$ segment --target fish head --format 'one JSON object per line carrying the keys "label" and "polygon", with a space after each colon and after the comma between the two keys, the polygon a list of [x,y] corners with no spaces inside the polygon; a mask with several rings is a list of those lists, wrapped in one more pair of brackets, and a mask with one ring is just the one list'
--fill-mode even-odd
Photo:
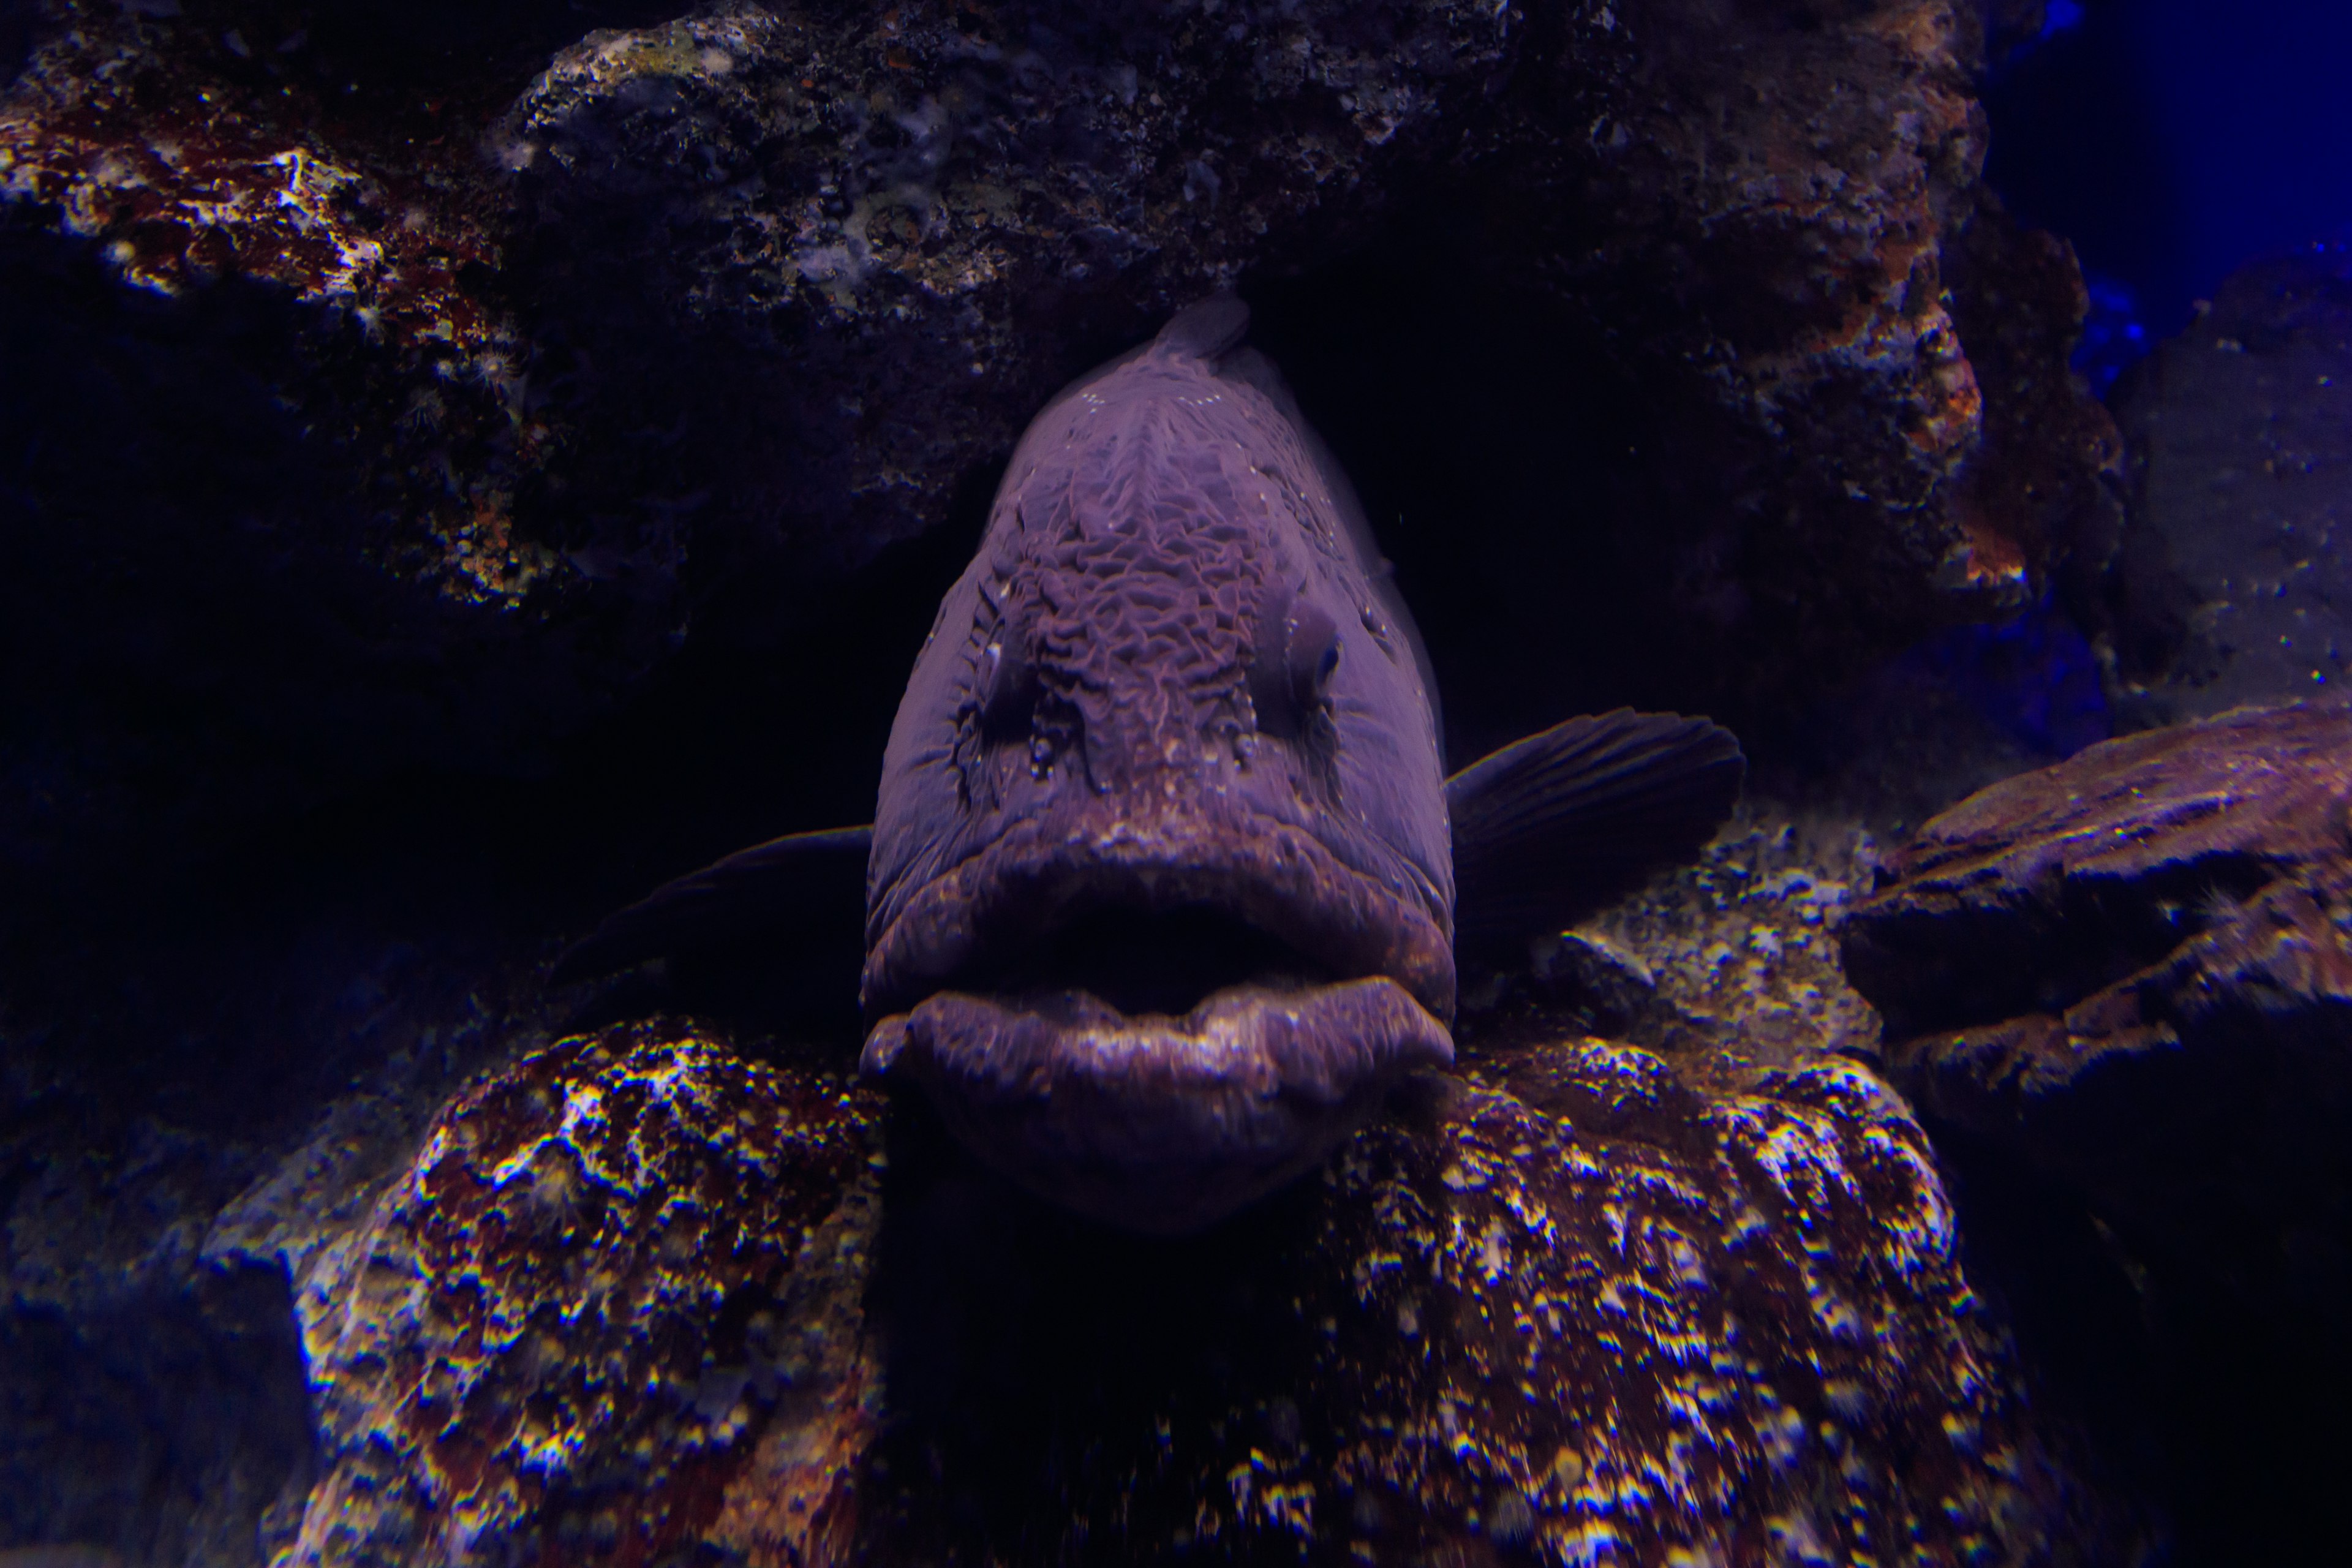
{"label": "fish head", "polygon": [[1417,636],[1382,573],[1347,483],[1264,356],[1237,345],[1246,311],[1223,299],[1183,311],[1152,342],[1073,384],[1037,416],[1014,452],[975,559],[946,596],[906,689],[886,755],[867,884],[866,1070],[920,1085],[955,1132],[988,1163],[1053,1201],[1129,1228],[1176,1233],[1211,1223],[1318,1163],[1413,1068],[1452,1060],[1453,871],[1435,714]]}

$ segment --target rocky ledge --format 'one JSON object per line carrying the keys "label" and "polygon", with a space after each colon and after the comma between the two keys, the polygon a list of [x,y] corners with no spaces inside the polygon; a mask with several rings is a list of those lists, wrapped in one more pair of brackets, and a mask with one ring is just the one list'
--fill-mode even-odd
{"label": "rocky ledge", "polygon": [[1890,1068],[1983,1199],[1979,1242],[2020,1251],[2012,1277],[2029,1306],[2039,1290],[2048,1333],[2107,1341],[2076,1363],[2116,1385],[2082,1391],[2114,1421],[2146,1421],[2116,1451],[2156,1444],[2194,1533],[2226,1529],[2231,1541],[2277,1542],[2315,1522],[2294,1500],[2249,1521],[2229,1498],[2256,1483],[2298,1499],[2347,1454],[2341,1439],[2318,1438],[2291,1413],[2352,1389],[2352,1362],[2335,1326],[2352,1276],[2352,711],[2340,702],[2250,709],[2095,745],[2061,765],[1998,784],[1927,824],[1892,863],[1890,881],[1854,910],[1843,944],[1851,978],[1886,1016]]}

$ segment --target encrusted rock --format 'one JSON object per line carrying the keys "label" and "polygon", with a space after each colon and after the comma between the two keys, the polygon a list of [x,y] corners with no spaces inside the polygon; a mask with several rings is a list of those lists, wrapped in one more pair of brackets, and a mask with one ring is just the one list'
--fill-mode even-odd
{"label": "encrusted rock", "polygon": [[877,1562],[1258,1560],[1666,1563],[2061,1561],[2078,1543],[2126,1544],[2053,1461],[2029,1416],[2001,1338],[1969,1290],[1933,1154],[1900,1100],[1861,1065],[1834,1059],[1712,1076],[1637,1047],[1566,1037],[1525,1020],[1483,1044],[1475,1066],[1428,1122],[1366,1132],[1317,1182],[1209,1238],[1153,1249],[1062,1227],[977,1185],[905,1184],[893,1190],[893,1357],[908,1385],[868,1549]]}
{"label": "encrusted rock", "polygon": [[733,1058],[691,1030],[648,1026],[560,1042],[467,1092],[441,1115],[406,1173],[311,1279],[299,1304],[324,1436],[323,1471],[285,1563],[530,1563],[555,1557],[629,1563],[705,1546],[772,1565],[835,1561],[858,1516],[854,1476],[878,1391],[856,1308],[876,1223],[877,1102],[832,1078]]}
{"label": "encrusted rock", "polygon": [[[1465,1026],[1465,1065],[1354,1142],[1322,1173],[1209,1235],[1172,1242],[1104,1233],[1009,1189],[909,1105],[893,1124],[887,1177],[877,1180],[876,1104],[826,1075],[742,1060],[711,1030],[647,1024],[572,1039],[523,1059],[456,1100],[365,1223],[309,1267],[299,1304],[325,1447],[292,1563],[653,1561],[708,1553],[760,1563],[1350,1559],[1722,1563],[1787,1561],[2052,1562],[2131,1550],[2141,1526],[2091,1489],[2026,1402],[2000,1327],[1972,1292],[1936,1161],[1904,1103],[1864,1064],[1832,1053],[1869,1018],[1822,956],[1841,905],[1836,845],[1756,829],[1632,905],[1625,926],[1648,928],[1673,1052],[1583,1036],[1541,1007],[1509,1000]],[[1785,927],[1729,967],[1709,955],[1722,931]]]}
{"label": "encrusted rock", "polygon": [[2113,644],[2119,693],[2128,716],[2142,725],[2210,715],[2237,705],[2323,695],[2344,679],[2352,656],[2352,552],[2343,548],[2341,504],[2352,474],[2352,256],[2338,247],[2255,264],[2226,279],[2210,308],[2117,387],[2118,416],[2131,447],[2131,524],[2115,583]]}
{"label": "encrusted rock", "polygon": [[[1061,382],[1149,334],[1171,309],[1265,267],[1296,267],[1367,236],[1393,184],[1465,153],[1538,24],[1521,8],[1446,0],[1349,6],[968,6],[924,2],[887,11],[719,4],[659,27],[596,33],[558,56],[499,129],[501,154],[517,171],[541,311],[594,362],[590,392],[627,386],[627,400],[583,406],[584,422],[676,409],[681,439],[654,458],[670,491],[695,494],[694,536],[714,574],[754,573],[772,595],[816,561],[838,567],[934,525]],[[728,605],[763,620],[768,613],[737,580]]]}
{"label": "encrusted rock", "polygon": [[1857,886],[1867,882],[1876,851],[1868,834],[1848,824],[1799,824],[1777,816],[1724,834],[1704,850],[1697,863],[1657,882],[1596,918],[1587,933],[1639,958],[1654,977],[1655,998],[1632,1019],[1625,1037],[1664,1051],[1756,1068],[1788,1068],[1832,1055],[1873,1056],[1878,1030],[1876,1015],[1845,982],[1839,964],[1838,933]]}
{"label": "encrusted rock", "polygon": [[1531,975],[1546,998],[1583,1017],[1590,1031],[1618,1037],[1651,1011],[1657,1000],[1657,979],[1637,954],[1596,932],[1568,931],[1538,942],[1532,954]]}

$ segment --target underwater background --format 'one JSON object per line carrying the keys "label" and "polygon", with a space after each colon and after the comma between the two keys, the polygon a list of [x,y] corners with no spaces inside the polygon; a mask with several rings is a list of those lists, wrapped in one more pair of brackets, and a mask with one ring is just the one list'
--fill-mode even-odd
{"label": "underwater background", "polygon": [[[0,0],[0,1568],[499,1563],[2231,1563],[2336,1557],[2352,1387],[2352,720],[2344,710],[2352,378],[2352,12],[2148,0],[933,0],[679,5],[621,0]],[[772,835],[870,820],[892,712],[1024,426],[1060,385],[1228,288],[1357,489],[1433,668],[1448,768],[1572,715],[1628,706],[1712,716],[1748,754],[1739,813],[1696,858],[1464,984],[1453,1069],[1416,1081],[1322,1168],[1213,1230],[1165,1241],[1091,1226],[976,1163],[929,1107],[859,1079],[856,905],[788,942],[560,985],[556,957],[653,886]]]}

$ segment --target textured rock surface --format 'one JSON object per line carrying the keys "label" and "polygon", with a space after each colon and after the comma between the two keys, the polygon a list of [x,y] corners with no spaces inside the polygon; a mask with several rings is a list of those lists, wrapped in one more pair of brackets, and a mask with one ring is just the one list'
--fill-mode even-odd
{"label": "textured rock surface", "polygon": [[[2340,1439],[2316,1437],[2288,1414],[2352,1389],[2352,1366],[2336,1328],[2352,1274],[2352,1148],[2343,1134],[2352,1106],[2352,710],[2333,703],[2250,710],[2097,745],[2060,766],[1994,786],[1929,824],[1893,863],[1893,882],[1856,910],[1845,942],[1851,975],[1887,1016],[1892,1070],[1991,1196],[2032,1212],[2043,1247],[2069,1212],[2095,1220],[2030,1265],[2024,1290],[2068,1291],[2065,1280],[2116,1271],[2080,1298],[2111,1318],[2052,1330],[2114,1339],[2083,1373],[2153,1384],[2128,1396],[2094,1388],[2113,1419],[2153,1426],[2201,1552],[2281,1551],[2326,1537],[2330,1525],[2305,1499],[2347,1453]],[[2251,1485],[2277,1499],[2258,1518],[2243,1518],[2236,1501]],[[2131,1344],[2147,1360],[2126,1367],[2115,1344]],[[1994,1213],[1986,1232],[2024,1222]]]}
{"label": "textured rock surface", "polygon": [[[2079,1005],[2086,1037],[2125,1026],[2130,1004],[2187,1005],[2200,987],[2184,984],[2196,958],[2272,925],[2269,916],[2251,916],[2247,900],[2303,883],[2324,908],[2330,900],[2324,885],[2347,851],[2346,803],[2352,798],[2352,713],[2336,703],[2242,710],[2217,719],[2098,744],[2061,765],[1996,784],[1928,823],[1891,864],[1892,881],[1861,909],[1844,938],[1847,972],[1886,1016],[1891,1037],[1903,1040],[2033,1015],[2056,1023]],[[1954,1047],[1939,1037],[1928,1048],[1948,1058]],[[2031,1096],[2039,1079],[2011,1086]],[[2049,1069],[2072,1076],[2059,1058]],[[2324,967],[2309,978],[2325,988]]]}
{"label": "textured rock surface", "polygon": [[1722,1077],[1643,1049],[1532,1027],[1492,1036],[1449,1106],[1421,1128],[1381,1127],[1359,1139],[1319,1182],[1220,1236],[1154,1254],[1062,1230],[971,1189],[897,1187],[898,1339],[921,1332],[948,1348],[904,1353],[911,1419],[885,1453],[896,1485],[873,1542],[879,1561],[1129,1561],[1207,1552],[1216,1560],[1528,1561],[1555,1563],[2063,1561],[2101,1529],[2032,1431],[1999,1337],[1977,1311],[1924,1134],[1866,1068],[1836,1060]]}
{"label": "textured rock surface", "polygon": [[[1832,615],[1862,622],[2019,602],[2051,548],[2097,524],[2079,511],[2083,481],[2105,458],[2085,437],[2103,423],[2047,352],[2080,321],[2080,287],[2069,257],[2054,268],[1995,212],[1979,216],[1984,126],[1969,82],[1982,47],[1976,7],[1936,5],[1865,5],[1833,16],[1793,5],[1723,12],[1667,0],[1605,10],[1627,33],[1566,53],[1557,82],[1591,130],[1588,142],[1557,149],[1583,200],[1563,215],[1570,241],[1533,247],[1561,297],[1593,301],[1611,339],[1635,348],[1654,393],[1717,414],[1663,434],[1688,458],[1745,465],[1746,500],[1777,515],[1719,522],[1716,549],[1739,567],[1709,573],[1695,552],[1693,591],[1725,616],[1755,616],[1804,658],[1837,645]],[[2036,467],[2063,472],[2065,483],[2029,500]],[[2056,427],[2032,431],[2034,406],[2063,411]]]}
{"label": "textured rock surface", "polygon": [[878,1394],[857,1314],[876,1215],[877,1103],[834,1079],[732,1059],[688,1030],[648,1027],[570,1040],[525,1059],[451,1103],[366,1221],[310,1273],[299,1306],[323,1436],[322,1467],[287,1561],[296,1563],[527,1563],[553,1555],[623,1563],[668,1559],[699,1542],[761,1563],[836,1561],[856,1521],[854,1473]]}
{"label": "textured rock surface", "polygon": [[[165,1360],[132,1389],[80,1389],[85,1426],[155,1419],[138,1390],[194,1388],[245,1468],[224,1490],[184,1448],[143,1461],[214,1507],[205,1528],[122,1490],[158,1472],[94,1448],[73,1479],[85,1507],[9,1517],[7,1541],[87,1541],[134,1562],[335,1562],[415,1563],[462,1541],[481,1560],[655,1561],[690,1552],[758,1563],[1131,1560],[1189,1552],[1219,1560],[1700,1562],[1893,1560],[2126,1561],[2146,1529],[2084,1481],[2075,1453],[2022,1393],[2000,1326],[1970,1291],[1935,1166],[1916,1124],[1867,1066],[1873,1015],[1837,978],[1832,938],[1872,851],[1852,834],[1772,825],[1738,833],[1593,928],[1651,973],[1617,1043],[1585,1037],[1570,996],[1540,1001],[1534,979],[1499,981],[1463,1034],[1470,1070],[1361,1139],[1328,1171],[1213,1236],[1171,1246],[1089,1231],[1003,1188],[917,1115],[896,1125],[878,1181],[875,1107],[827,1073],[744,1061],[724,1030],[630,1025],[552,1046],[493,991],[442,1026],[451,970],[397,959],[306,1026],[315,1040],[404,1040],[387,1060],[346,1044],[350,1087],[321,1092],[248,1044],[223,1059],[278,1079],[298,1126],[277,1139],[159,1119],[181,1152],[68,1178],[88,1099],[51,1105],[51,1142],[11,1141],[11,1289],[47,1290],[52,1321],[92,1341],[112,1330]],[[174,1292],[207,1269],[251,1286],[247,1334],[270,1355],[236,1396],[205,1396],[169,1314],[136,1299],[113,1321],[92,1305],[132,1257]],[[265,1393],[299,1411],[306,1373],[317,1450],[239,1405]],[[34,1453],[5,1449],[30,1498],[58,1479]]]}
{"label": "textured rock surface", "polygon": [[2242,703],[2286,700],[2322,693],[2344,679],[2352,642],[2343,606],[2352,594],[2340,532],[2352,510],[2352,258],[2340,250],[2322,250],[2248,267],[2224,282],[2210,309],[2119,386],[2116,405],[2131,448],[2131,527],[2117,574],[2114,650],[2129,717],[2143,724],[2213,714]]}

